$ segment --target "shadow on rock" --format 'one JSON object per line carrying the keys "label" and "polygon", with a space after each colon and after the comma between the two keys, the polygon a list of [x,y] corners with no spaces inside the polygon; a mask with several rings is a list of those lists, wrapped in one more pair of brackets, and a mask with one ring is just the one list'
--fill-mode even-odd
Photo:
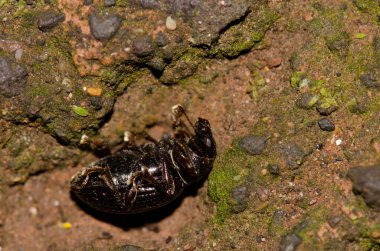
{"label": "shadow on rock", "polygon": [[94,209],[89,206],[83,202],[71,191],[70,193],[72,200],[74,200],[80,208],[88,214],[101,221],[106,222],[113,225],[126,230],[142,227],[146,225],[159,222],[163,220],[173,214],[180,206],[185,198],[189,196],[194,197],[196,196],[198,190],[203,184],[205,180],[201,181],[187,188],[182,195],[181,195],[169,204],[160,208],[150,211],[142,213],[134,214],[113,214],[100,211]]}

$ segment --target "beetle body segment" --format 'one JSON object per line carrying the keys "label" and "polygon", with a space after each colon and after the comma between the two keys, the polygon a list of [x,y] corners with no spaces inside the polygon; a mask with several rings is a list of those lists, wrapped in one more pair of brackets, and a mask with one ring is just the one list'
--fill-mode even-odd
{"label": "beetle body segment", "polygon": [[194,127],[195,134],[191,136],[184,134],[176,135],[168,139],[163,139],[155,144],[145,144],[141,146],[131,146],[113,155],[101,159],[74,175],[71,180],[71,189],[77,197],[90,206],[98,210],[110,213],[127,214],[140,213],[158,208],[170,203],[180,195],[186,187],[207,176],[211,170],[216,154],[216,144],[212,134],[209,122],[205,119],[199,118]]}

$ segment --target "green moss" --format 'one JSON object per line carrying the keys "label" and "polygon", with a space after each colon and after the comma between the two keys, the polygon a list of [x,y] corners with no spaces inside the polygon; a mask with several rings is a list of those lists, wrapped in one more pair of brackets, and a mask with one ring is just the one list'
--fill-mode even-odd
{"label": "green moss", "polygon": [[232,189],[245,181],[248,174],[247,170],[244,168],[248,163],[248,156],[236,146],[237,142],[235,145],[230,148],[223,154],[217,160],[211,173],[209,177],[209,195],[217,205],[217,209],[216,222],[221,224],[227,218],[231,215],[232,207],[234,203],[231,199],[231,193]]}
{"label": "green moss", "polygon": [[305,79],[306,77],[305,73],[301,72],[293,72],[291,77],[290,80],[291,87],[295,88],[299,88],[301,85],[301,81]]}
{"label": "green moss", "polygon": [[258,70],[254,70],[252,73],[252,77],[249,82],[249,86],[247,92],[250,93],[251,98],[254,100],[258,100],[258,99],[267,88],[267,84],[265,79]]}
{"label": "green moss", "polygon": [[361,11],[369,14],[373,16],[376,21],[378,22],[378,15],[380,15],[380,4],[378,1],[374,0],[353,0],[354,5]]}
{"label": "green moss", "polygon": [[166,67],[160,79],[163,83],[168,84],[175,84],[194,74],[197,70],[199,65],[203,59],[205,55],[203,50],[192,48],[175,61]]}
{"label": "green moss", "polygon": [[249,14],[243,22],[230,28],[220,37],[219,41],[219,45],[211,51],[211,54],[218,56],[222,55],[228,57],[235,57],[246,51],[250,50],[254,45],[261,41],[264,37],[266,32],[274,23],[279,17],[277,13],[270,9],[266,8],[262,8]]}

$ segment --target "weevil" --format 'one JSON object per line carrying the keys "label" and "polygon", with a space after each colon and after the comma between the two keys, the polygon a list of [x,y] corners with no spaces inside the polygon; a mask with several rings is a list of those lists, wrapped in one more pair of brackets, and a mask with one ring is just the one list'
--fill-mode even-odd
{"label": "weevil", "polygon": [[[170,137],[165,137],[155,143],[146,143],[142,145],[131,144],[115,154],[107,156],[91,164],[76,174],[71,179],[71,190],[79,199],[91,207],[103,212],[119,214],[132,214],[145,212],[165,206],[175,200],[190,185],[207,177],[212,168],[216,155],[216,145],[208,119],[199,118],[193,126],[182,105],[177,105],[172,108],[174,120],[174,127],[180,128],[177,133]],[[190,124],[190,128],[186,126],[180,118],[185,115],[186,121]]]}

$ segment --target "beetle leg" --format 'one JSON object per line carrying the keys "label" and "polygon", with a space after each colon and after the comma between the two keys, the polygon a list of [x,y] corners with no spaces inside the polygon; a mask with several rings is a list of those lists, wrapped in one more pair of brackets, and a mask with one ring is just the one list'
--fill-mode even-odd
{"label": "beetle leg", "polygon": [[90,174],[103,171],[103,167],[94,166],[83,169],[80,173],[75,174],[71,179],[71,182],[75,184],[75,186],[81,189],[85,187],[89,180],[89,176]]}
{"label": "beetle leg", "polygon": [[160,158],[162,165],[162,178],[158,179],[153,176],[149,172],[147,167],[145,166],[141,166],[141,171],[135,172],[131,178],[130,176],[130,180],[129,183],[133,185],[132,186],[131,190],[135,191],[135,196],[137,196],[138,188],[137,182],[140,180],[146,182],[154,187],[159,191],[169,196],[173,195],[175,192],[175,185],[173,177],[170,171],[170,169],[167,163],[169,163],[165,158],[165,157],[161,155]]}
{"label": "beetle leg", "polygon": [[194,135],[188,127],[181,119],[182,116],[186,116],[185,117],[187,121],[193,129],[195,131],[194,125],[193,124],[185,111],[185,109],[180,105],[178,104],[172,107],[173,122],[174,128],[178,127],[183,128],[182,132],[187,136],[189,137],[193,135]]}
{"label": "beetle leg", "polygon": [[159,189],[169,196],[173,195],[175,192],[175,185],[173,177],[171,173],[169,165],[170,161],[168,159],[166,154],[160,154],[160,162],[162,165],[162,178],[161,182],[157,182],[157,185]]}

